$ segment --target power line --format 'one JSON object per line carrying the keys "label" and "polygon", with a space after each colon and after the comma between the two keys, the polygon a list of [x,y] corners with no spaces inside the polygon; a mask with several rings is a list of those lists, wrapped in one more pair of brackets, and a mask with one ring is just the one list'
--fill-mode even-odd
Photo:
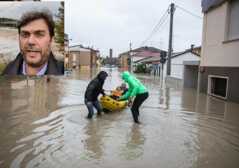
{"label": "power line", "polygon": [[176,7],[189,14],[192,16],[197,17],[195,18],[204,19],[202,17],[191,12],[190,11],[183,8],[177,5],[175,5]]}
{"label": "power line", "polygon": [[141,46],[145,44],[153,35],[153,34],[157,32],[160,27],[165,21],[165,20],[167,17],[166,18],[167,14],[166,16],[167,12],[167,10],[162,17],[161,17],[159,21],[153,29],[148,37],[142,42]]}
{"label": "power line", "polygon": [[[169,23],[169,19],[168,19],[165,20],[167,21],[162,24],[161,29],[159,32],[163,31],[168,23]],[[168,14],[167,18],[170,16]]]}
{"label": "power line", "polygon": [[[155,26],[147,38],[142,42],[140,46],[142,46],[150,39],[151,39],[154,34],[159,31],[160,28],[163,28],[160,30],[163,30],[164,29],[167,22],[164,21],[168,20],[169,14],[169,7],[166,11]],[[190,11],[183,8],[178,5],[175,5],[177,8],[189,14],[194,17],[195,17],[199,19],[203,19],[202,17],[191,12]]]}
{"label": "power line", "polygon": [[148,37],[142,42],[140,46],[142,46],[156,33],[167,19],[169,15],[168,10],[168,8],[160,19],[159,21],[153,29]]}
{"label": "power line", "polygon": [[[166,26],[167,24],[168,26],[169,20],[168,18],[161,26],[161,28],[158,32],[157,30],[157,33],[163,32],[161,31],[165,30]],[[152,42],[151,40],[150,42]],[[168,16],[169,16],[169,15],[168,14]]]}
{"label": "power line", "polygon": [[[180,6],[175,4],[175,5],[177,8],[178,9],[179,9],[191,15],[192,16],[197,18],[201,20],[202,19],[203,19],[201,16],[197,15],[182,7],[180,7]],[[175,35],[175,32],[173,35],[173,41],[174,39],[178,39],[187,40],[185,38],[181,38],[183,37],[179,35]]]}
{"label": "power line", "polygon": [[[145,44],[148,40],[152,38],[153,35],[157,33],[160,29],[160,28],[163,28],[165,24],[163,24],[168,22],[166,22],[168,17],[168,15],[155,30],[151,32],[151,33],[147,39],[145,40],[143,44]],[[162,30],[163,29],[161,29],[161,30]]]}

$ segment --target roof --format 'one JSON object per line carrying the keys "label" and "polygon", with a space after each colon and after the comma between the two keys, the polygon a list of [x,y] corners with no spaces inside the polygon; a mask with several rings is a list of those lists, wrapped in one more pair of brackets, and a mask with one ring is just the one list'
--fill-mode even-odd
{"label": "roof", "polygon": [[174,53],[173,54],[171,58],[174,58],[179,56],[190,52],[195,55],[199,57],[200,57],[200,54],[199,54],[193,51],[196,49],[200,49],[202,47],[200,46],[196,47],[195,47],[188,49],[185,50],[185,51]]}
{"label": "roof", "polygon": [[[160,57],[151,57],[153,56],[145,58],[135,61],[134,63],[159,63],[160,61]],[[188,49],[182,52],[174,53],[171,58],[172,59],[178,57],[187,53],[191,53],[195,55],[196,56],[200,57],[201,56],[196,53],[192,52],[192,50],[190,49]],[[197,48],[199,48],[198,46]]]}
{"label": "roof", "polygon": [[[162,52],[166,52],[166,51],[153,47],[148,46],[145,46],[141,47],[131,50],[131,52],[138,52],[147,51],[157,53],[164,51]],[[119,56],[126,54],[129,54],[130,51],[125,51],[127,52],[120,53]]]}
{"label": "roof", "polygon": [[163,50],[153,47],[148,46],[145,46],[131,50],[134,52],[148,51],[155,52],[159,52],[163,51]]}
{"label": "roof", "polygon": [[133,62],[136,63],[159,63],[160,62],[160,58],[158,57],[149,57],[147,58],[141,59],[137,61]]}
{"label": "roof", "polygon": [[199,57],[200,57],[200,55],[190,50],[187,50],[185,51],[173,54],[171,58],[174,58],[187,53],[191,53]]}
{"label": "roof", "polygon": [[71,46],[69,47],[69,51],[77,51],[75,52],[80,51],[88,51],[99,52],[99,50],[97,50],[87,47],[82,46],[84,45],[73,45],[75,46]]}
{"label": "roof", "polygon": [[145,51],[141,51],[137,52],[131,56],[138,57],[160,57],[160,52]]}
{"label": "roof", "polygon": [[202,8],[202,12],[204,12],[205,13],[214,8],[221,5],[222,4],[226,1],[228,0],[202,0],[201,3]]}

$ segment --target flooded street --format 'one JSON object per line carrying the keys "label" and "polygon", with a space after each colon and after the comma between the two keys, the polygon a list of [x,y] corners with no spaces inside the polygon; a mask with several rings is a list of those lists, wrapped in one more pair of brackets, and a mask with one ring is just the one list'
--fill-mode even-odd
{"label": "flooded street", "polygon": [[[92,120],[85,119],[88,113],[84,103],[84,91],[90,79],[95,76],[97,70],[85,71],[75,72],[67,77],[50,77],[49,83],[45,78],[32,78],[28,80],[24,78],[0,78],[0,168],[36,167],[43,168],[49,167],[96,168],[110,168],[114,167],[121,168],[156,168],[160,167],[167,168],[189,168],[193,167],[202,168],[239,168],[239,104],[224,101],[202,94],[198,94],[196,90],[188,89],[178,90],[180,89],[166,88],[160,90],[159,77],[137,75],[149,90],[149,97],[140,108],[140,120],[142,124],[138,125],[133,123],[133,119],[129,107],[122,111],[104,114],[100,117],[94,116]],[[104,90],[112,90],[121,83],[120,74],[117,69],[105,69],[109,74],[104,86]]]}

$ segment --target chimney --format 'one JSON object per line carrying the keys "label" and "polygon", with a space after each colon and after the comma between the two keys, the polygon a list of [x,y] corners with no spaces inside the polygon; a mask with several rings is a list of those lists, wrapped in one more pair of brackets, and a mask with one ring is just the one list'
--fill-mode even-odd
{"label": "chimney", "polygon": [[109,53],[111,59],[113,55],[113,49],[110,48]]}

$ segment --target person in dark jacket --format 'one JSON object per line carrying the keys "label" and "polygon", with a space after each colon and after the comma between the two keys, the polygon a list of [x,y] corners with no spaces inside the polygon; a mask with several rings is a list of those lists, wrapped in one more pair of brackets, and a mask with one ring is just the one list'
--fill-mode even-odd
{"label": "person in dark jacket", "polygon": [[105,95],[103,88],[104,82],[108,75],[107,72],[103,71],[100,71],[94,79],[90,81],[85,92],[85,103],[87,107],[88,111],[88,115],[87,118],[91,119],[93,116],[94,112],[93,108],[95,107],[97,110],[97,114],[100,115],[102,111],[102,110],[101,106],[98,100],[99,93],[100,94]]}
{"label": "person in dark jacket", "polygon": [[[42,71],[40,71],[35,75],[63,75],[64,73],[64,62],[60,61],[57,61],[54,57],[52,53],[50,53],[47,64],[46,68],[44,72],[45,73],[39,73]],[[21,53],[19,53],[15,60],[9,63],[7,66],[4,70],[2,74],[3,75],[25,75],[22,69],[24,59]]]}
{"label": "person in dark jacket", "polygon": [[51,50],[51,46],[54,40],[54,23],[53,19],[52,14],[45,11],[31,11],[24,14],[21,18],[18,24],[19,44],[20,51],[16,58],[11,62],[7,66],[1,75],[38,75],[36,76],[43,75],[64,75],[64,63],[61,61],[57,61],[54,56]]}

